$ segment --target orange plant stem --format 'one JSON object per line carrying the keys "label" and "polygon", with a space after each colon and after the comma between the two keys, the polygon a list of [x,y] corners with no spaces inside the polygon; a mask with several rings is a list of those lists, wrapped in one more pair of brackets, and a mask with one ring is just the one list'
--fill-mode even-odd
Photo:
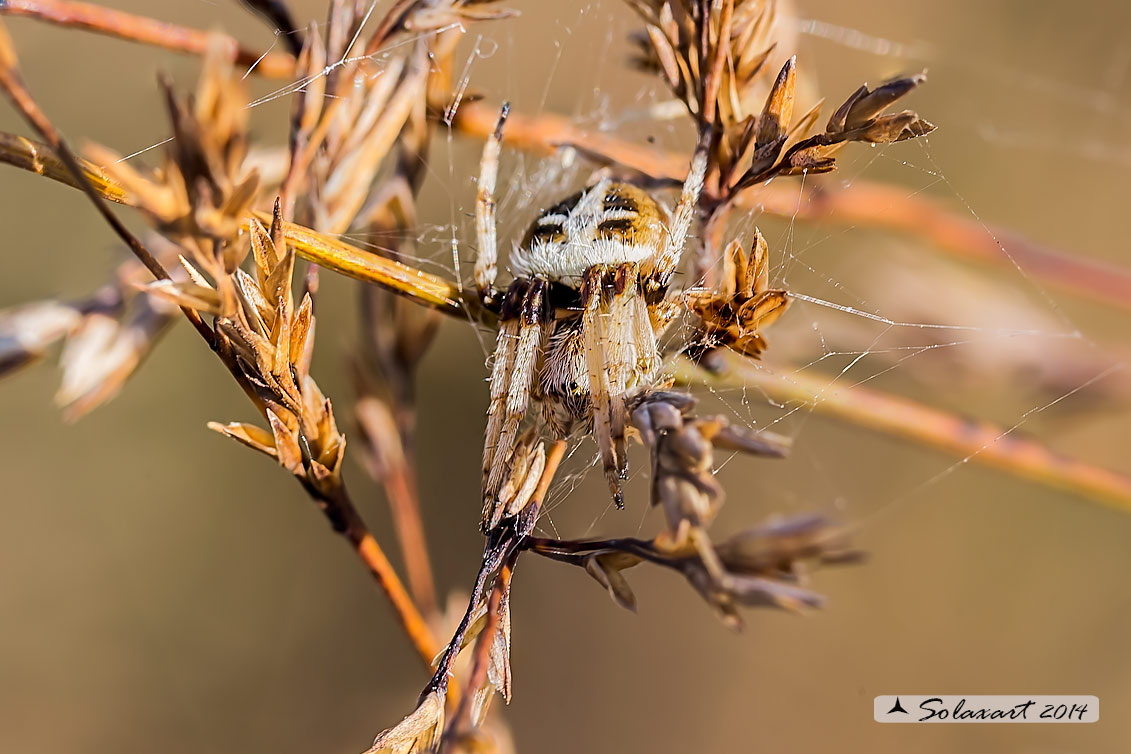
{"label": "orange plant stem", "polygon": [[827,377],[795,372],[784,376],[739,357],[728,357],[721,373],[713,374],[687,365],[682,375],[686,380],[718,386],[743,386],[760,388],[775,400],[811,404],[814,411],[883,433],[909,439],[959,457],[962,461],[973,460],[1047,486],[1091,498],[1126,513],[1131,511],[1131,477],[1055,452],[1039,442],[1020,436],[1008,427],[939,410],[909,399],[865,387],[836,384]]}
{"label": "orange plant stem", "polygon": [[239,65],[250,67],[254,65],[259,74],[268,77],[288,77],[294,74],[295,60],[290,54],[271,52],[263,54],[242,47],[236,39],[227,35],[212,33],[92,4],[70,0],[3,0],[0,4],[0,13],[15,16],[24,16],[64,26],[86,30],[167,49],[197,55],[204,55],[211,37],[223,39],[229,59]]}
{"label": "orange plant stem", "polygon": [[358,556],[373,575],[392,604],[403,629],[426,666],[430,666],[433,660],[441,650],[441,648],[384,552],[371,533],[365,531],[359,535],[351,535]]}
{"label": "orange plant stem", "polygon": [[[1131,270],[1111,264],[1072,256],[1060,250],[1037,244],[1011,231],[985,224],[973,217],[962,216],[924,195],[909,195],[906,188],[858,180],[846,187],[830,182],[808,181],[803,187],[791,181],[777,181],[745,191],[736,198],[735,207],[807,221],[882,228],[925,239],[941,250],[967,260],[1002,266],[1017,266],[1039,283],[1059,287],[1074,294],[1126,310],[1131,310]],[[576,126],[569,118],[552,114],[527,115],[511,110],[503,140],[525,151],[548,154],[563,146],[574,145],[624,167],[658,178],[683,181],[690,158],[655,148],[645,147]],[[455,114],[453,128],[483,139],[493,131],[499,107],[486,101],[465,102]]]}
{"label": "orange plant stem", "polygon": [[[827,182],[799,187],[778,182],[740,194],[736,204],[785,217],[889,229],[927,239],[937,248],[960,257],[1000,265],[1016,264],[1038,281],[1125,310],[1131,310],[1131,271],[1118,266],[1076,257],[1061,250],[1032,242],[1013,232],[961,215],[922,195],[908,196],[904,189],[857,180],[849,187],[837,187]],[[547,113],[529,117],[512,110],[505,135],[506,141],[528,151],[549,153],[564,145],[575,145],[649,175],[682,181],[689,159],[654,148],[644,148],[612,136],[577,127],[568,117]],[[0,3],[0,14],[26,16],[201,56],[207,47],[207,32],[72,0],[6,0]],[[254,73],[268,78],[289,78],[295,75],[295,58],[283,53],[256,54],[229,37],[230,60],[250,66],[259,60]],[[499,106],[483,101],[464,101],[454,114],[452,128],[483,139],[494,129]]]}
{"label": "orange plant stem", "polygon": [[431,565],[428,556],[428,548],[419,506],[415,480],[409,467],[402,462],[387,474],[383,481],[397,535],[400,542],[408,580],[413,594],[421,611],[429,615],[439,614]]}

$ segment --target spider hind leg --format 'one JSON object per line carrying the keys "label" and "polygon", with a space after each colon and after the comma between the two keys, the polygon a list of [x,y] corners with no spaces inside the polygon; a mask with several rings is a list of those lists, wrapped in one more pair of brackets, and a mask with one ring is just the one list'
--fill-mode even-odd
{"label": "spider hind leg", "polygon": [[491,379],[491,396],[484,446],[483,471],[483,526],[488,529],[498,522],[502,508],[499,493],[512,462],[521,423],[526,413],[535,379],[541,367],[543,332],[550,320],[545,280],[520,278],[513,281],[503,300],[498,339]]}

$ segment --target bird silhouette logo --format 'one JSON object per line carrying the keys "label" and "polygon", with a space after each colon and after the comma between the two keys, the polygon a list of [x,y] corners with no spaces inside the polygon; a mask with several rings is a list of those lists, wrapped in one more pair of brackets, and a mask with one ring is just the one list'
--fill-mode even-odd
{"label": "bird silhouette logo", "polygon": [[897,712],[905,714],[909,714],[907,710],[902,707],[899,697],[897,697],[895,703],[892,708],[888,712],[888,714],[892,714]]}

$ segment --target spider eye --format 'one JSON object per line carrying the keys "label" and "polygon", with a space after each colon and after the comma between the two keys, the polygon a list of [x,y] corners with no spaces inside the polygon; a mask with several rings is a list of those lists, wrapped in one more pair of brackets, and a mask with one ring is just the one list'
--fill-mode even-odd
{"label": "spider eye", "polygon": [[598,223],[597,232],[599,238],[621,240],[628,240],[633,236],[634,226],[634,221],[629,218],[615,218]]}
{"label": "spider eye", "polygon": [[603,202],[603,208],[606,212],[621,211],[636,213],[640,211],[638,204],[632,196],[613,191],[605,195]]}
{"label": "spider eye", "polygon": [[531,233],[531,241],[541,241],[547,243],[562,242],[566,239],[561,225],[545,225],[543,226],[536,226]]}

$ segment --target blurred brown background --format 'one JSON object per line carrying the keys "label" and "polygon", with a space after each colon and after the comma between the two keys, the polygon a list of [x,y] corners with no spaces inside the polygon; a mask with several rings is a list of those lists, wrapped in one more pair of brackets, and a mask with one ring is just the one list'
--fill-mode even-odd
{"label": "blurred brown background", "polygon": [[[955,459],[801,411],[779,426],[797,439],[795,456],[785,462],[734,461],[723,471],[731,497],[717,530],[728,531],[772,513],[833,512],[861,525],[859,543],[872,557],[861,567],[817,573],[814,585],[831,603],[813,616],[749,612],[746,632],[728,633],[676,576],[639,569],[627,574],[639,593],[639,615],[624,613],[577,570],[528,557],[517,577],[514,607],[515,700],[505,714],[521,752],[535,752],[1123,752],[1131,739],[1127,637],[1131,631],[1131,516],[968,463],[942,475]],[[294,483],[267,461],[204,429],[205,421],[253,418],[244,398],[186,327],[178,327],[116,402],[67,427],[51,404],[58,373],[48,364],[26,370],[0,384],[0,468],[4,481],[0,553],[0,752],[354,752],[409,710],[425,678],[377,589]],[[1131,7],[1119,0],[1090,0],[1069,4],[963,0],[931,4],[810,0],[797,13],[825,24],[798,38],[801,68],[834,108],[857,84],[927,67],[932,80],[908,104],[941,127],[926,143],[847,153],[839,180],[888,180],[1081,256],[1131,264],[1126,226],[1131,100]],[[1126,355],[1128,316],[1034,284],[1016,270],[945,266],[919,241],[872,230],[805,226],[760,219],[776,255],[788,248],[796,259],[779,271],[795,289],[903,320],[959,322],[986,329],[953,337],[973,342],[923,354],[869,384],[1008,425],[1085,381],[1094,371],[1042,391],[1040,366],[1110,365]],[[591,3],[518,3],[521,19],[471,29],[467,50],[482,35],[469,86],[530,113],[543,108],[631,135],[682,147],[681,131],[639,122],[658,89],[624,67],[631,17],[615,0]],[[197,60],[17,19],[9,23],[30,85],[66,134],[132,153],[167,136],[154,79],[160,68],[191,85]],[[485,399],[483,351],[466,326],[448,322],[423,371],[420,452],[424,512],[442,591],[467,589],[478,559],[478,463]],[[0,305],[85,292],[124,254],[78,193],[7,167],[0,171],[0,226],[5,229]],[[1102,699],[1101,723],[1089,726],[881,726],[870,720],[873,695],[899,693],[1093,693]],[[1023,429],[1063,451],[1130,474],[1128,374],[1118,373],[1027,418]],[[477,146],[439,143],[425,195],[420,253],[443,265],[453,221],[467,238]],[[589,480],[556,502],[545,527],[569,535],[654,530],[638,484],[624,513],[610,512],[599,481]],[[342,362],[354,329],[351,283],[324,278],[316,375],[344,409],[350,393]],[[821,335],[869,345],[877,333],[855,318],[802,304],[772,345],[798,365],[822,357]],[[233,2],[114,0],[114,6],[196,26],[222,26],[255,47],[271,44],[272,34]],[[376,532],[390,531],[382,497],[355,464],[346,472]],[[252,120],[263,139],[283,139],[286,98],[261,106]],[[720,397],[737,415],[763,421],[786,413],[740,391]],[[537,209],[519,190],[502,203],[503,232],[512,238]],[[1016,339],[993,333],[1022,308],[1038,314],[1043,337]],[[543,162],[508,154],[502,170],[530,187]],[[1028,360],[1019,369],[993,361],[994,355],[1019,346]],[[324,16],[321,0],[291,3],[302,21]],[[5,107],[0,129],[27,132]],[[914,329],[902,334],[919,345],[938,334]],[[922,310],[936,283],[942,312]],[[856,378],[882,371],[878,353]],[[835,374],[848,362],[831,356],[823,367]],[[1081,340],[1055,337],[1076,326]]]}

